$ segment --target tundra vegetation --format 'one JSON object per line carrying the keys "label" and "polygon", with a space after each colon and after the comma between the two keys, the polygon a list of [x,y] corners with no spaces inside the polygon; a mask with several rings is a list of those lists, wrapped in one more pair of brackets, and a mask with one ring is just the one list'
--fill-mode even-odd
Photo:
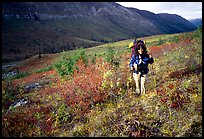
{"label": "tundra vegetation", "polygon": [[[42,55],[41,60],[37,56],[26,60],[27,64],[23,63],[17,66],[18,72],[11,76],[6,76],[2,80],[2,137],[37,137],[41,136],[48,137],[87,136],[92,137],[105,136],[120,136],[125,137],[129,136],[140,137],[155,137],[159,136],[174,137],[202,137],[202,28],[198,28],[196,31],[177,34],[165,35],[159,35],[142,38],[146,41],[148,52],[152,54],[155,62],[149,66],[150,70],[146,84],[147,88],[147,94],[140,96],[135,96],[134,92],[135,88],[134,81],[129,70],[129,65],[131,50],[127,45],[133,40],[125,40],[113,43],[109,43],[90,48],[67,51],[62,52],[49,59],[48,55]],[[11,69],[3,69],[3,74],[10,73]],[[28,64],[29,60],[33,63]]]}

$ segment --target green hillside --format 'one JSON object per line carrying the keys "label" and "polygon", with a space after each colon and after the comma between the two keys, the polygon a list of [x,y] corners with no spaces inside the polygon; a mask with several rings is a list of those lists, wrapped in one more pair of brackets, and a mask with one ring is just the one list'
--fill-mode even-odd
{"label": "green hillside", "polygon": [[[3,69],[3,74],[10,72],[15,69],[20,73],[6,77],[2,81],[2,137],[37,137],[41,136],[46,137],[68,137],[72,136],[95,137],[103,136],[104,137],[113,136],[126,137],[130,136],[139,137],[157,137],[161,136],[170,137],[202,137],[202,29],[200,28],[193,32],[177,34],[159,35],[142,38],[146,41],[148,51],[154,58],[154,63],[149,66],[150,71],[148,74],[147,85],[147,94],[140,96],[134,95],[135,86],[129,66],[131,51],[128,46],[133,39],[110,43],[90,48],[65,51],[56,55],[43,55],[40,57],[37,55],[19,64],[15,67],[8,68]],[[12,105],[15,101],[24,99],[26,102],[20,106]]]}

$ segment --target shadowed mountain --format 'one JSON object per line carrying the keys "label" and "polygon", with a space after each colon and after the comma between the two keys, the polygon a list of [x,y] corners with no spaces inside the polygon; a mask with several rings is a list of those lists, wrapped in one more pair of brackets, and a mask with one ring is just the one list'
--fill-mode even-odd
{"label": "shadowed mountain", "polygon": [[188,20],[196,26],[196,27],[201,26],[202,26],[202,18],[197,18],[199,19]]}
{"label": "shadowed mountain", "polygon": [[23,59],[41,53],[56,53],[65,50],[69,50],[76,49],[81,47],[85,48],[95,46],[103,43],[112,42],[137,37],[152,36],[150,35],[175,33],[191,31],[195,30],[197,28],[191,23],[178,15],[166,14],[156,14],[146,11],[124,7],[114,2],[4,2],[2,5],[2,11],[3,21],[2,26],[3,62]]}

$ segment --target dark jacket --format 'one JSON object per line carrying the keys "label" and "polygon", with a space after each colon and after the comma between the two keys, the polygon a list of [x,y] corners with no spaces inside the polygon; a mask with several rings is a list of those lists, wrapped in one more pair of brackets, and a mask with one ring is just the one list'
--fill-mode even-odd
{"label": "dark jacket", "polygon": [[132,56],[129,64],[130,68],[133,67],[134,63],[138,65],[138,68],[137,72],[134,68],[134,73],[138,73],[138,71],[142,73],[143,74],[147,74],[149,72],[148,65],[148,64],[152,64],[154,62],[153,57],[150,58],[148,54],[144,54],[140,55],[141,57],[141,61],[140,63],[139,55],[135,55],[133,54]]}

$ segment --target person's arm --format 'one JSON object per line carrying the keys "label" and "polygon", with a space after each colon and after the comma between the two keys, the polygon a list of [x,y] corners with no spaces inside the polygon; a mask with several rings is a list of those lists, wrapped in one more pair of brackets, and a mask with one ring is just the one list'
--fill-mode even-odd
{"label": "person's arm", "polygon": [[132,55],[129,65],[131,72],[134,68],[133,65],[135,60],[135,56],[133,55]]}

